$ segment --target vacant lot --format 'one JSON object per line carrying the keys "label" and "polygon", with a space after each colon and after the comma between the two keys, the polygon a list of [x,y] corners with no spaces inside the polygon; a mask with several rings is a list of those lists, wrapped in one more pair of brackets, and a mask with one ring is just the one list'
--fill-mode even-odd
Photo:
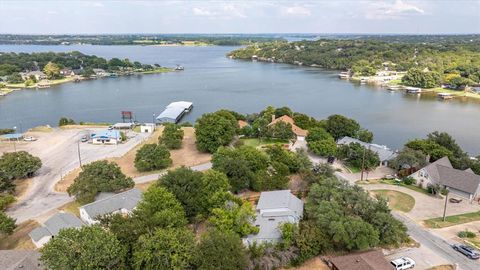
{"label": "vacant lot", "polygon": [[21,223],[17,225],[17,227],[12,234],[8,236],[0,237],[0,250],[9,249],[15,249],[32,250],[36,248],[28,235],[28,233],[39,225],[36,221],[30,220],[26,221]]}
{"label": "vacant lot", "polygon": [[285,270],[285,269],[300,270],[330,270],[330,269],[318,256],[307,261],[303,264],[300,266],[292,268],[282,268]]}
{"label": "vacant lot", "polygon": [[415,199],[411,196],[402,192],[390,190],[375,190],[370,192],[375,195],[379,195],[386,198],[388,202],[391,209],[407,213],[411,211],[415,205]]}
{"label": "vacant lot", "polygon": [[256,147],[263,145],[274,144],[288,144],[288,141],[284,140],[276,139],[260,139],[262,140],[255,138],[248,138],[239,140],[245,145]]}

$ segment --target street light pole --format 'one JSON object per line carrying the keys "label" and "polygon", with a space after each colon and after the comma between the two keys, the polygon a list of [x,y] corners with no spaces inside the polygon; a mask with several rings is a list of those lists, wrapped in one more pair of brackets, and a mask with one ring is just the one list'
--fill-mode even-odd
{"label": "street light pole", "polygon": [[77,141],[77,146],[78,156],[80,168],[82,168],[81,156],[80,147],[80,140]]}
{"label": "street light pole", "polygon": [[445,222],[446,217],[446,213],[448,198],[449,190],[447,187],[446,191],[447,191],[445,198],[444,210],[443,215],[443,221]]}
{"label": "street light pole", "polygon": [[155,113],[152,113],[152,124],[155,124]]}
{"label": "street light pole", "polygon": [[365,160],[366,149],[364,146],[363,149],[364,147],[363,152],[362,162],[361,173],[361,181],[363,181],[364,170]]}

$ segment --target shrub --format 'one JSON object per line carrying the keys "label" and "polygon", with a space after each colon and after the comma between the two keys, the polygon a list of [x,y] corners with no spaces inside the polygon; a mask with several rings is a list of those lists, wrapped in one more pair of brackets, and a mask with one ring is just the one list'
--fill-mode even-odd
{"label": "shrub", "polygon": [[411,185],[415,183],[417,181],[412,177],[407,177],[403,178],[403,183],[407,185]]}
{"label": "shrub", "polygon": [[15,197],[13,195],[9,194],[4,194],[6,195],[0,195],[0,211],[5,210],[9,204],[15,202]]}
{"label": "shrub", "polygon": [[476,236],[477,235],[473,232],[467,230],[465,231],[461,231],[457,233],[457,236],[461,238],[475,238]]}
{"label": "shrub", "polygon": [[70,118],[62,117],[59,121],[58,126],[73,125],[75,124],[75,121],[74,120]]}

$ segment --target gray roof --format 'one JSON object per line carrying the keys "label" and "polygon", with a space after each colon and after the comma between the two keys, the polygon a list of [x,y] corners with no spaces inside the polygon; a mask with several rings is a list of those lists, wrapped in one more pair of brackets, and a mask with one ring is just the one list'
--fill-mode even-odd
{"label": "gray roof", "polygon": [[387,161],[392,159],[396,157],[397,155],[394,151],[388,148],[387,146],[370,143],[366,143],[355,138],[350,138],[352,137],[345,136],[337,141],[337,144],[342,145],[354,143],[357,143],[361,145],[365,148],[369,149],[378,154],[379,157],[381,161]]}
{"label": "gray roof", "polygon": [[454,169],[449,161],[448,157],[444,157],[426,166],[424,169],[433,180],[439,184],[474,195],[477,191],[480,184],[480,176],[475,174],[471,169],[463,170]]}
{"label": "gray roof", "polygon": [[285,208],[296,213],[301,216],[303,212],[303,202],[294,195],[292,194],[290,190],[280,190],[276,191],[261,192],[261,193],[256,209],[261,210],[276,209]]}
{"label": "gray roof", "polygon": [[295,223],[299,221],[303,214],[303,202],[290,192],[290,190],[280,190],[276,191],[262,192],[256,208],[257,210],[257,216],[254,225],[259,228],[259,233],[246,237],[250,241],[275,241],[281,238],[281,233],[279,226],[284,223]]}
{"label": "gray roof", "polygon": [[57,213],[46,221],[43,226],[37,228],[31,231],[29,235],[35,242],[46,236],[54,236],[58,235],[58,234],[61,229],[72,228],[78,228],[84,225],[83,224],[80,219],[73,215],[69,213]]}
{"label": "gray roof", "polygon": [[174,102],[169,104],[166,108],[156,119],[158,120],[162,120],[169,119],[172,121],[177,121],[178,117],[182,115],[184,112],[192,107],[192,102],[180,101],[178,102]]}
{"label": "gray roof", "polygon": [[122,209],[126,209],[130,211],[134,209],[142,197],[141,191],[135,188],[119,193],[97,201],[85,205],[81,207],[85,210],[90,217],[93,218],[114,212]]}
{"label": "gray roof", "polygon": [[39,261],[40,253],[36,251],[30,250],[0,250],[0,269],[5,270],[16,270],[20,269],[25,270],[35,270],[44,269],[43,264]]}

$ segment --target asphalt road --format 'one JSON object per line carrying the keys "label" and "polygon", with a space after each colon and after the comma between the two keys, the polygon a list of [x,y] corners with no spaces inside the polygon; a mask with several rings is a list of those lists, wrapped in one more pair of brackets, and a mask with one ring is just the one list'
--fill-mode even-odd
{"label": "asphalt road", "polygon": [[438,255],[454,264],[457,263],[459,267],[458,270],[480,270],[480,262],[478,261],[468,259],[467,257],[456,251],[452,249],[451,244],[439,236],[420,226],[414,221],[403,215],[399,213],[393,212],[394,217],[403,222],[408,229],[408,232],[411,237],[422,245],[429,248]]}
{"label": "asphalt road", "polygon": [[[167,173],[167,171],[163,171],[163,172],[137,177],[133,179],[136,184],[145,183],[153,181],[158,180],[160,176],[162,176]],[[205,163],[190,167],[192,170],[197,171],[204,171],[209,169],[212,167],[212,163],[210,162],[206,162],[208,163]]]}

